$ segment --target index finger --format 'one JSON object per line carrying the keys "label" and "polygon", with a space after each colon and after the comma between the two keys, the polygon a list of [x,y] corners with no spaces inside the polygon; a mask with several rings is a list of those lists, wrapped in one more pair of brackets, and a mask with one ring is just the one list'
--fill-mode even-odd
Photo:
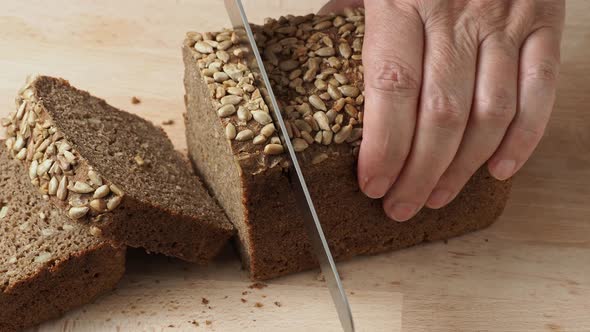
{"label": "index finger", "polygon": [[417,108],[420,93],[423,59],[423,26],[420,16],[413,8],[390,1],[367,1],[365,5],[366,17],[366,34],[363,49],[363,64],[365,71],[365,109],[362,141],[359,155],[358,170],[359,185],[364,193],[371,198],[382,198],[394,182],[399,174],[409,153],[415,128]]}

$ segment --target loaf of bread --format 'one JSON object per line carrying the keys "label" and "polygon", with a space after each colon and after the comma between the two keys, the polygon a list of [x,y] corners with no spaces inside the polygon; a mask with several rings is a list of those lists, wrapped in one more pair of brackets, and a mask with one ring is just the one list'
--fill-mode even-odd
{"label": "loaf of bread", "polygon": [[20,164],[9,156],[2,143],[0,150],[0,326],[0,332],[18,331],[58,316],[70,309],[92,301],[96,297],[112,289],[123,275],[125,262],[125,247],[116,247],[92,235],[89,228],[73,222],[44,200],[32,187],[27,173]]}
{"label": "loaf of bread", "polygon": [[142,247],[150,251],[164,254],[195,262],[205,262],[211,259],[233,234],[233,227],[220,208],[192,172],[189,163],[176,151],[162,129],[141,118],[110,106],[105,101],[73,87],[65,80],[41,76],[29,81],[21,90],[16,100],[17,110],[1,122],[7,129],[8,138],[6,144],[11,157],[21,161],[26,170],[33,186],[53,204],[64,211],[70,218],[90,227],[104,238],[133,247]]}
{"label": "loaf of bread", "polygon": [[[388,219],[382,209],[381,201],[367,198],[359,189],[355,175],[356,158],[362,137],[363,111],[363,68],[361,58],[364,30],[364,13],[362,9],[347,10],[343,15],[287,17],[267,20],[263,26],[252,26],[287,124],[288,130],[299,159],[332,251],[337,259],[407,247],[418,243],[452,237],[482,228],[492,223],[503,211],[511,183],[495,181],[483,168],[475,174],[458,197],[447,207],[437,210],[425,209],[408,222],[398,223]],[[253,279],[267,279],[317,266],[285,171],[288,163],[254,73],[250,70],[244,57],[245,49],[238,44],[242,38],[236,31],[225,30],[218,33],[188,33],[183,46],[185,69],[187,139],[191,160],[204,181],[224,209],[238,231],[238,240],[244,264]]]}

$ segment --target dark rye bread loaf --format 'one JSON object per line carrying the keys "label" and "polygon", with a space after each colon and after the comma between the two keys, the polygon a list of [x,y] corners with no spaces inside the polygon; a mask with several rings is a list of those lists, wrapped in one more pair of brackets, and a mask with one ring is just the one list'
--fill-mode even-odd
{"label": "dark rye bread loaf", "polygon": [[0,332],[17,331],[61,315],[66,311],[91,301],[98,296],[112,289],[123,275],[125,263],[125,247],[118,248],[90,234],[89,228],[75,223],[44,201],[38,193],[34,191],[27,174],[20,163],[8,156],[3,145],[0,149],[0,319]]}
{"label": "dark rye bread loaf", "polygon": [[[360,10],[347,10],[343,16],[325,16],[283,17],[278,20],[267,20],[264,26],[253,26],[261,52],[287,123],[288,129],[299,158],[333,254],[339,259],[403,248],[423,242],[448,238],[486,227],[500,215],[508,197],[510,183],[495,181],[483,168],[475,174],[458,197],[447,207],[437,210],[424,209],[409,222],[398,223],[388,219],[382,209],[381,201],[367,198],[358,188],[355,169],[356,158],[361,139],[364,97],[361,53],[364,31],[364,11]],[[192,162],[236,227],[243,261],[253,279],[265,279],[311,268],[316,265],[284,168],[288,164],[257,85],[243,58],[239,34],[226,30],[219,33],[188,33],[183,46],[187,115],[187,139]]]}
{"label": "dark rye bread loaf", "polygon": [[41,194],[47,195],[51,203],[67,212],[69,217],[87,225],[91,225],[107,239],[133,247],[142,247],[150,251],[178,257],[187,261],[204,262],[210,260],[233,234],[233,228],[221,209],[209,195],[182,156],[177,152],[163,130],[137,116],[114,108],[101,99],[73,87],[65,80],[42,76],[32,80],[22,88],[16,101],[17,110],[2,122],[9,136],[6,142],[12,157],[21,160],[28,171],[31,181]]}

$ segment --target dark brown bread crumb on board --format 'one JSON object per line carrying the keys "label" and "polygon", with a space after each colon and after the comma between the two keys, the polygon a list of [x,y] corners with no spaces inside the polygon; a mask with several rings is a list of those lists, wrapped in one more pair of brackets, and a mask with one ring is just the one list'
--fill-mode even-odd
{"label": "dark brown bread crumb on board", "polygon": [[141,100],[135,96],[134,95],[131,99],[131,103],[135,105],[140,104],[141,102]]}
{"label": "dark brown bread crumb on board", "polygon": [[91,235],[88,228],[73,222],[53,208],[34,191],[28,176],[19,162],[9,157],[2,140],[0,150],[0,209],[6,209],[0,215],[0,280],[0,331],[18,331],[59,316],[69,310],[90,302],[100,295],[114,288],[124,271],[125,257],[125,248],[115,248],[110,244]]}
{"label": "dark brown bread crumb on board", "polygon": [[259,302],[256,302],[254,305],[254,307],[259,308],[261,308],[265,305]]}
{"label": "dark brown bread crumb on board", "polygon": [[256,282],[248,286],[248,288],[253,289],[262,289],[268,287],[268,285],[264,283],[260,282]]}
{"label": "dark brown bread crumb on board", "polygon": [[[364,101],[361,53],[364,28],[363,12],[349,10],[345,15],[326,18],[314,15],[269,20],[265,27],[254,26],[255,33],[261,34],[259,40],[275,91],[301,149],[298,156],[321,222],[333,254],[339,260],[359,255],[369,255],[460,235],[487,227],[503,212],[511,186],[511,181],[501,182],[493,179],[483,167],[471,179],[453,202],[440,210],[424,209],[408,222],[398,223],[391,220],[383,212],[381,200],[368,199],[359,189],[356,177],[356,155],[362,136],[360,130]],[[227,30],[221,33],[201,34],[190,32],[184,42],[186,123],[189,154],[195,168],[223,208],[238,231],[237,241],[244,265],[253,280],[262,280],[316,267],[317,263],[310,246],[301,217],[281,162],[276,162],[280,146],[265,151],[273,139],[263,134],[263,123],[267,123],[264,100],[249,101],[259,96],[256,84],[247,82],[249,70],[240,57],[239,45],[230,45],[224,50],[217,50],[202,39],[210,37],[220,40],[238,40],[234,32]],[[330,127],[317,134],[321,121],[323,126],[330,110],[335,110],[328,119]],[[344,99],[345,107],[333,98]],[[346,126],[347,132],[339,133]],[[335,142],[335,135],[342,136]]]}
{"label": "dark brown bread crumb on board", "polygon": [[203,305],[205,305],[209,304],[209,300],[206,298],[202,298],[202,301],[201,301]]}
{"label": "dark brown bread crumb on board", "polygon": [[[90,223],[99,230],[102,237],[133,247],[142,247],[151,252],[161,253],[194,262],[206,262],[216,255],[233,233],[233,228],[218,205],[209,195],[180,154],[174,148],[164,131],[146,120],[108,105],[105,101],[73,87],[66,80],[42,76],[28,83],[29,87],[21,95],[30,97],[26,109],[30,114],[34,109],[40,119],[51,124],[79,156],[74,168],[74,174],[69,178],[70,185],[80,182],[88,183],[91,169],[105,182],[117,187],[122,193],[117,207],[97,216],[93,204],[90,209],[85,205],[95,201],[90,192],[88,199],[81,196],[78,203],[73,203],[72,192],[64,199],[50,195],[50,200],[54,205],[69,210],[70,215],[74,209],[86,209],[81,216],[75,216],[86,224]],[[24,162],[27,169],[32,168],[32,162],[27,158]]]}

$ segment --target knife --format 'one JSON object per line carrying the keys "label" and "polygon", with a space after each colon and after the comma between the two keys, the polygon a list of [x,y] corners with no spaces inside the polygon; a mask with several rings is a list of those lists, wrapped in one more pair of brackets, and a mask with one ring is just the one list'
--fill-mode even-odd
{"label": "knife", "polygon": [[287,150],[291,160],[289,173],[291,177],[290,182],[295,194],[297,202],[304,218],[304,222],[314,251],[320,264],[320,268],[325,278],[339,317],[342,328],[346,332],[354,332],[354,324],[349,303],[341,282],[336,266],[323,231],[295,152],[288,135],[286,127],[261,57],[244,9],[241,0],[224,0],[226,9],[234,29],[238,31],[244,31],[249,42],[241,44],[246,50],[246,56],[252,71],[260,75],[262,79],[260,83],[266,91],[266,97],[270,102],[271,116],[279,128],[278,132],[283,145]]}

